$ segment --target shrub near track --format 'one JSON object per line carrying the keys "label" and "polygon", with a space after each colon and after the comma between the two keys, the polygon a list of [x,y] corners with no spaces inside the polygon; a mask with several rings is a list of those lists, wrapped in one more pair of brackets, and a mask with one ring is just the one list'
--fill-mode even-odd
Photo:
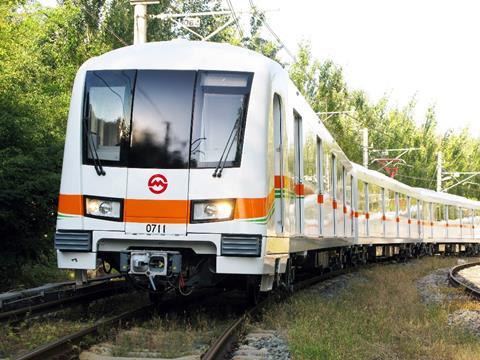
{"label": "shrub near track", "polygon": [[[436,269],[451,267],[457,262],[456,258],[441,258],[435,257],[416,260],[406,264],[387,265],[361,270],[350,279],[346,288],[337,292],[336,296],[328,297],[307,290],[295,295],[285,302],[266,312],[264,319],[265,327],[275,328],[283,333],[287,339],[294,359],[474,359],[480,356],[480,343],[476,336],[460,328],[448,326],[448,314],[461,308],[466,308],[480,310],[480,305],[473,301],[451,301],[436,305],[423,303],[416,287],[416,281]],[[453,289],[446,287],[440,291],[451,293]]]}

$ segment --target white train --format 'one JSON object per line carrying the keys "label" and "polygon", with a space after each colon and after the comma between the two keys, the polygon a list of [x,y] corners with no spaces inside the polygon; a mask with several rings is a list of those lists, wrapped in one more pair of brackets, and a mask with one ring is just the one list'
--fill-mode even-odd
{"label": "white train", "polygon": [[59,268],[94,269],[101,258],[152,291],[173,287],[183,292],[193,288],[221,283],[240,284],[245,280],[249,288],[267,291],[280,282],[291,282],[295,267],[335,267],[350,262],[363,262],[369,257],[409,256],[421,252],[477,252],[480,239],[480,203],[460,197],[411,187],[349,161],[279,64],[255,52],[225,44],[177,40],[125,47],[88,60],[79,70],[74,84],[68,121],[55,241]]}

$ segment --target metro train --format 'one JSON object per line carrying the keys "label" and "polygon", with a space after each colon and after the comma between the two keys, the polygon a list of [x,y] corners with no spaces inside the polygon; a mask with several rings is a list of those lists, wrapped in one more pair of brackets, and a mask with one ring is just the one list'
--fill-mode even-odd
{"label": "metro train", "polygon": [[190,293],[193,289],[220,285],[241,286],[251,292],[268,291],[277,286],[291,284],[298,268],[329,269],[380,258],[405,257],[425,253],[478,253],[480,238],[480,202],[452,195],[412,187],[350,161],[278,63],[253,51],[227,44],[175,40],[124,47],[86,61],[78,71],[74,83],[68,119],[58,210],[57,230],[54,239],[59,268],[84,270],[96,268],[101,260],[152,293],[161,293],[173,288],[183,294]]}

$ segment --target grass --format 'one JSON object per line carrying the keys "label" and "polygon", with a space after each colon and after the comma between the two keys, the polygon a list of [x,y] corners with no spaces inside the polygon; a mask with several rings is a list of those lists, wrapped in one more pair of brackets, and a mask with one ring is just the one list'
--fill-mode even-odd
{"label": "grass", "polygon": [[[448,314],[459,309],[480,310],[480,305],[472,301],[453,301],[439,305],[429,305],[422,303],[416,287],[416,280],[439,268],[452,267],[456,262],[456,258],[442,258],[434,257],[397,265],[380,266],[360,271],[359,275],[353,277],[347,290],[341,291],[335,299],[324,298],[307,291],[302,292],[267,312],[264,317],[265,327],[274,328],[283,333],[287,339],[293,359],[454,359],[480,359],[480,343],[474,335],[464,330],[448,326]],[[447,292],[460,290],[445,288]]]}
{"label": "grass", "polygon": [[143,324],[141,328],[137,327],[127,331],[120,332],[116,337],[113,342],[111,350],[113,356],[136,356],[139,354],[145,354],[145,356],[162,357],[168,358],[196,354],[200,354],[206,350],[213,339],[220,335],[222,331],[228,323],[228,320],[219,320],[211,317],[200,311],[190,315],[181,315],[157,316]]}

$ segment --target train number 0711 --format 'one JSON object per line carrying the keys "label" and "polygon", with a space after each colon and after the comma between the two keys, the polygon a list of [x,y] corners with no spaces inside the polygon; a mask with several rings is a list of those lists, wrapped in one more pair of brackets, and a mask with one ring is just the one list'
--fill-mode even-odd
{"label": "train number 0711", "polygon": [[146,233],[165,233],[165,225],[157,224],[146,224]]}

